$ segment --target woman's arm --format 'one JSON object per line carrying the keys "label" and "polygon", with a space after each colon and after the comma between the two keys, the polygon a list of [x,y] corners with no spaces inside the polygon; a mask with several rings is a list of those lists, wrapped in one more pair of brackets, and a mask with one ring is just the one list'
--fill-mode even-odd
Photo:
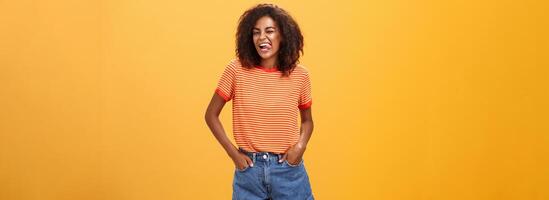
{"label": "woman's arm", "polygon": [[219,115],[224,106],[226,102],[223,98],[216,93],[215,92],[212,98],[205,113],[205,120],[208,126],[215,137],[225,150],[226,152],[231,158],[237,167],[238,169],[242,169],[248,166],[248,165],[253,166],[251,159],[250,159],[236,148],[229,139],[226,134],[222,124],[219,119]]}
{"label": "woman's arm", "polygon": [[314,125],[312,117],[311,108],[307,108],[309,109],[302,110],[300,111],[301,119],[300,137],[298,143],[295,145],[299,148],[305,149],[312,134],[313,129]]}
{"label": "woman's arm", "polygon": [[291,146],[283,157],[280,161],[281,162],[287,159],[290,164],[298,164],[301,160],[304,153],[309,140],[313,132],[314,126],[311,109],[310,107],[300,111],[301,120],[300,137],[298,141],[295,145]]}

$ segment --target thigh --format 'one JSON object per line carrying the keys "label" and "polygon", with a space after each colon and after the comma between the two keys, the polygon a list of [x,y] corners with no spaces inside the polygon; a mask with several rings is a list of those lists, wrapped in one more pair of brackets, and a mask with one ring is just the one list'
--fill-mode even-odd
{"label": "thigh", "polygon": [[289,164],[287,161],[275,165],[272,169],[270,178],[271,178],[272,193],[273,200],[310,200],[314,199],[311,188],[308,175],[304,165],[304,159],[299,164],[294,166]]}
{"label": "thigh", "polygon": [[260,167],[254,166],[256,167],[249,167],[243,170],[235,169],[233,181],[233,191],[232,200],[262,200],[267,199],[267,191],[262,182],[260,178],[261,174],[259,173],[262,171]]}

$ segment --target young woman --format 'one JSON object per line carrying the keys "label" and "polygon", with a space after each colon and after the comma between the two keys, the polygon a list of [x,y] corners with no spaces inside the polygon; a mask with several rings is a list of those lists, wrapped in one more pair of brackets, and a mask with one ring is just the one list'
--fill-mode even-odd
{"label": "young woman", "polygon": [[[303,51],[303,37],[297,23],[286,11],[272,4],[260,4],[246,11],[240,18],[236,36],[236,57],[227,65],[219,81],[205,115],[206,122],[215,137],[235,164],[233,187],[233,199],[241,200],[245,199],[304,200],[314,199],[302,156],[313,131],[313,123],[311,111],[312,100],[310,79],[307,69],[297,62]],[[234,137],[238,147],[234,146],[228,138],[218,117],[226,102],[232,100],[233,124]],[[301,126],[298,126],[298,112],[301,117]]]}

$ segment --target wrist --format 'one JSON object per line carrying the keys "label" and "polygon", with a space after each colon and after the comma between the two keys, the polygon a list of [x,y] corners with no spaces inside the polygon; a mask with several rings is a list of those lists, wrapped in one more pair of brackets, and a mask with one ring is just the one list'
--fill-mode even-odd
{"label": "wrist", "polygon": [[229,157],[234,158],[238,155],[240,151],[235,147],[233,145],[231,149],[230,147],[227,151],[228,156],[229,154]]}
{"label": "wrist", "polygon": [[296,148],[304,150],[306,149],[306,145],[308,144],[305,143],[299,142],[295,144]]}

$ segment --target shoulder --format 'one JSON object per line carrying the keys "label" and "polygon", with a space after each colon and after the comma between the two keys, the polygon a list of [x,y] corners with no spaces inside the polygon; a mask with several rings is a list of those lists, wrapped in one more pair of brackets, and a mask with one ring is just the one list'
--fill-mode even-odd
{"label": "shoulder", "polygon": [[240,72],[238,71],[241,71],[242,66],[238,58],[233,58],[227,63],[225,67],[225,71],[226,73],[229,72],[233,74],[236,74]]}
{"label": "shoulder", "polygon": [[297,66],[295,67],[293,72],[291,73],[294,74],[296,76],[300,77],[309,76],[309,69],[305,66],[301,64],[297,64]]}
{"label": "shoulder", "polygon": [[229,68],[233,70],[236,70],[242,67],[242,66],[239,59],[238,58],[234,58],[232,59],[231,59],[227,65],[227,68]]}

